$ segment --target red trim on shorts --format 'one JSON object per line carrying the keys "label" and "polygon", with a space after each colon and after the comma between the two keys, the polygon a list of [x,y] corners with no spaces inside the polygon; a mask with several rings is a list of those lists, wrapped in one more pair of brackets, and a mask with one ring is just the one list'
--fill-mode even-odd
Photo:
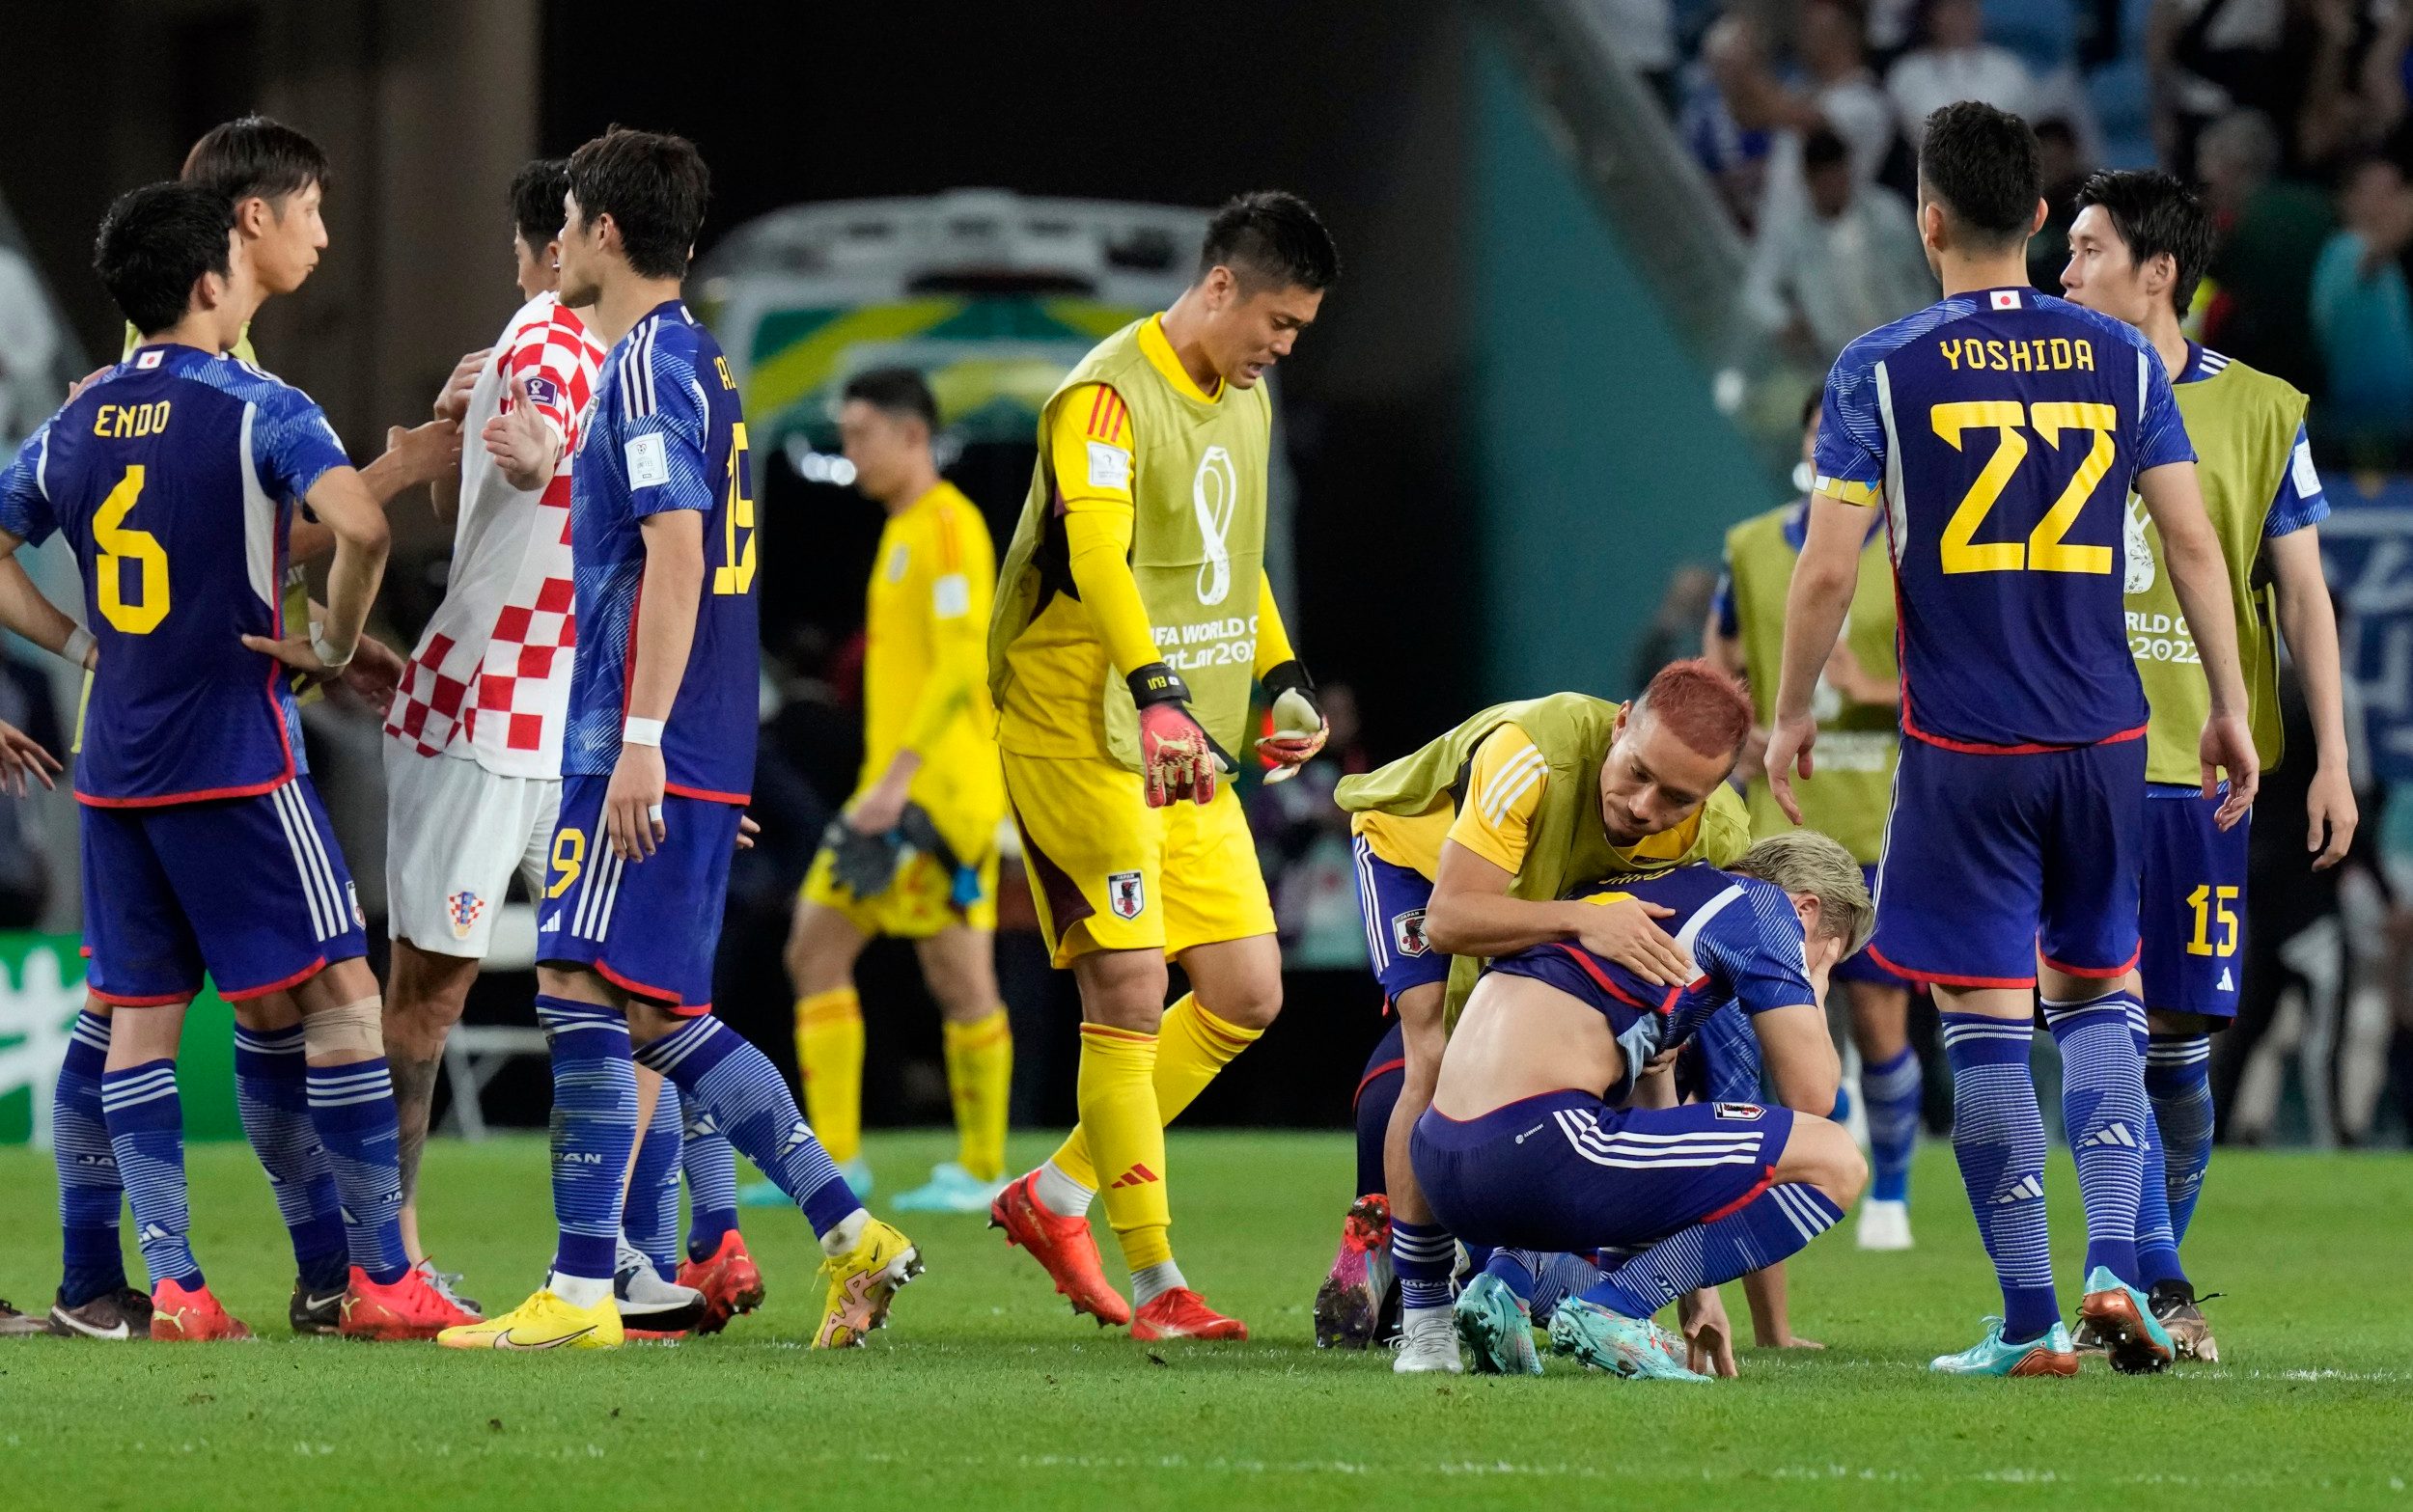
{"label": "red trim on shorts", "polygon": [[287,977],[268,984],[231,991],[221,988],[220,996],[230,1003],[246,1001],[294,987],[326,968],[331,963],[322,955],[310,966]]}
{"label": "red trim on shorts", "polygon": [[1749,1190],[1730,1202],[1704,1216],[1698,1223],[1714,1223],[1738,1211],[1764,1194],[1773,1185],[1773,1166],[1765,1166],[1760,1178]]}
{"label": "red trim on shorts", "polygon": [[2021,977],[1989,977],[1957,976],[1920,970],[1893,961],[1872,945],[1864,947],[1865,952],[1880,966],[1918,984],[1967,989],[2014,989],[2032,987],[2037,983],[2033,975]]}
{"label": "red trim on shorts", "polygon": [[198,996],[199,986],[181,993],[153,996],[132,996],[112,994],[92,986],[87,982],[87,990],[91,996],[115,1007],[145,1007],[177,1004],[186,1003]]}
{"label": "red trim on shorts", "polygon": [[709,1010],[710,1003],[691,1006],[683,1003],[680,994],[628,977],[611,968],[600,956],[586,964],[607,980],[625,991],[641,996],[681,1016],[695,1016]]}
{"label": "red trim on shorts", "polygon": [[1963,741],[1939,736],[1919,729],[1911,712],[1904,678],[1901,723],[1903,733],[1930,746],[1958,753],[1986,756],[2003,756],[2057,753],[2122,743],[2141,738],[2148,728],[2143,725],[2108,735],[2095,741],[2073,744],[2027,743],[2007,745]]}
{"label": "red trim on shorts", "polygon": [[78,791],[73,795],[79,804],[101,809],[140,809],[227,799],[254,797],[266,794],[294,780],[295,774],[289,750],[285,770],[276,777],[259,783],[168,794],[126,797],[102,797]]}
{"label": "red trim on shorts", "polygon": [[2087,968],[2062,963],[2039,951],[2039,959],[2048,967],[2070,976],[2093,979],[2108,979],[2122,976],[2136,967],[2141,955],[2141,944],[2122,965],[2106,968]]}
{"label": "red trim on shorts", "polygon": [[665,793],[687,798],[737,806],[742,806],[750,802],[751,793],[734,793],[665,782]]}
{"label": "red trim on shorts", "polygon": [[1352,1095],[1352,1111],[1356,1108],[1368,1086],[1380,1078],[1395,1071],[1402,1071],[1406,1060],[1402,1058],[1384,1062],[1370,1069],[1365,1073]]}

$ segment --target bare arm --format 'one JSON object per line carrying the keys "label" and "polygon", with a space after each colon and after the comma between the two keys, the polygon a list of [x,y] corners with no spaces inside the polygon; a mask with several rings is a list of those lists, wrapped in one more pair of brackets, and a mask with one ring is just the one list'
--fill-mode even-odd
{"label": "bare arm", "polygon": [[[412,428],[389,427],[387,451],[353,476],[379,509],[410,487],[457,476],[461,442],[458,424],[437,419]],[[296,517],[289,532],[289,552],[292,562],[314,561],[337,544],[338,536],[321,517],[316,522]],[[314,512],[318,509],[315,494],[310,502]]]}
{"label": "bare arm", "polygon": [[1795,772],[1806,781],[1814,777],[1811,751],[1817,733],[1811,711],[1816,687],[1842,632],[1856,587],[1869,521],[1864,508],[1815,495],[1810,504],[1806,537],[1788,591],[1782,669],[1765,763],[1773,796],[1789,818],[1800,824],[1802,815],[1790,786]]}
{"label": "bare arm", "polygon": [[1514,875],[1455,840],[1444,840],[1424,925],[1429,946],[1450,954],[1489,957],[1559,941],[1575,941],[1664,986],[1692,980],[1699,973],[1689,957],[1653,921],[1673,911],[1634,898],[1605,905],[1566,900],[1533,901],[1509,896]]}
{"label": "bare arm", "polygon": [[[647,559],[640,591],[627,698],[628,719],[667,721],[688,662],[705,576],[704,517],[698,510],[680,509],[650,514],[640,522]],[[603,806],[605,824],[616,852],[629,861],[650,856],[667,832],[659,815],[666,785],[666,769],[660,746],[624,741]]]}
{"label": "bare arm", "polygon": [[2316,769],[2309,795],[2307,850],[2316,852],[2315,870],[2336,866],[2346,855],[2360,819],[2352,788],[2343,703],[2341,659],[2337,626],[2320,562],[2316,526],[2307,526],[2263,543],[2273,567],[2281,631],[2301,678],[2315,729]]}
{"label": "bare arm", "polygon": [[1796,1113],[1828,1118],[1834,1112],[1842,1068],[1821,1008],[1813,1003],[1762,1011],[1750,1019],[1760,1045],[1762,1058],[1781,1104]]}
{"label": "bare arm", "polygon": [[13,543],[6,558],[0,560],[0,625],[51,652],[89,668],[94,660],[89,644],[71,657],[68,647],[81,627],[41,592],[14,556]]}
{"label": "bare arm", "polygon": [[2165,563],[2205,673],[2212,703],[2202,740],[2203,790],[2207,799],[2215,794],[2217,767],[2227,769],[2230,792],[2215,817],[2221,829],[2231,828],[2249,811],[2259,783],[2259,759],[2246,724],[2246,701],[2226,565],[2218,540],[2205,515],[2193,462],[2173,462],[2139,473],[2135,484],[2162,539]]}
{"label": "bare arm", "polygon": [[382,577],[390,543],[389,530],[379,501],[373,496],[359,474],[349,468],[333,468],[310,488],[305,500],[334,539],[334,558],[327,574],[327,617],[319,634],[338,664],[348,661],[360,638]]}

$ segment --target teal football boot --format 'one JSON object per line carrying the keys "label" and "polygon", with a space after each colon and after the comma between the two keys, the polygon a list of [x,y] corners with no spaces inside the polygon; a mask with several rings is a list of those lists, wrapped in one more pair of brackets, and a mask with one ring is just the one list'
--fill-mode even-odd
{"label": "teal football boot", "polygon": [[1558,1304],[1551,1320],[1549,1335],[1554,1352],[1572,1357],[1584,1364],[1626,1378],[1708,1383],[1712,1378],[1690,1371],[1664,1349],[1652,1325],[1647,1320],[1631,1319],[1581,1299],[1570,1298]]}
{"label": "teal football boot", "polygon": [[2003,1336],[2004,1319],[1988,1316],[1986,1335],[1977,1344],[1958,1353],[1932,1360],[1929,1369],[1936,1373],[2006,1377],[2032,1376],[2075,1376],[2078,1371],[2078,1357],[2066,1326],[2056,1322],[2045,1334],[2022,1343],[2007,1343]]}
{"label": "teal football boot", "polygon": [[2155,1373],[2167,1369],[2177,1355],[2171,1333],[2155,1316],[2145,1294],[2118,1279],[2106,1267],[2096,1266],[2087,1277],[2085,1294],[2080,1303],[2079,1316],[2103,1340],[2113,1368],[2121,1373]]}
{"label": "teal football boot", "polygon": [[1457,1338],[1468,1349],[1475,1374],[1541,1375],[1544,1369],[1534,1340],[1529,1304],[1498,1278],[1486,1273],[1474,1277],[1454,1306]]}

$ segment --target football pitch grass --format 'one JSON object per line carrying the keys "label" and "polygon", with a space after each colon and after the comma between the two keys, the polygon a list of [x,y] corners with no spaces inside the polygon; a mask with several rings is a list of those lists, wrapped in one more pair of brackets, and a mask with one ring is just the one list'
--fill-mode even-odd
{"label": "football pitch grass", "polygon": [[[2077,1381],[1948,1381],[1928,1374],[1928,1357],[1974,1341],[1993,1289],[1945,1146],[1924,1147],[1912,1208],[1921,1247],[1908,1254],[1861,1254],[1843,1225],[1792,1263],[1794,1323],[1825,1352],[1747,1352],[1739,1380],[1706,1388],[1621,1382],[1553,1361],[1544,1379],[1396,1378],[1386,1357],[1315,1350],[1309,1306],[1348,1196],[1350,1147],[1340,1135],[1200,1133],[1172,1141],[1179,1254],[1194,1283],[1256,1331],[1247,1345],[1139,1344],[1069,1315],[1032,1262],[971,1217],[911,1219],[930,1270],[901,1296],[891,1327],[856,1354],[810,1353],[818,1252],[798,1214],[748,1208],[745,1228],[771,1290],[766,1307],[716,1338],[602,1353],[504,1356],[291,1338],[283,1324],[291,1271],[264,1181],[240,1145],[193,1151],[196,1245],[216,1291],[263,1340],[218,1346],[0,1340],[0,1480],[13,1506],[169,1508],[409,1506],[1113,1508],[1363,1505],[1964,1506],[2413,1506],[2413,1313],[2407,1309],[2413,1157],[2221,1153],[2189,1253],[2229,1362],[2129,1380],[2091,1361]],[[524,1138],[430,1146],[425,1179],[430,1242],[489,1306],[513,1306],[536,1282],[551,1243],[542,1144]],[[0,1149],[0,1291],[34,1308],[58,1274],[47,1155]],[[874,1138],[869,1152],[885,1192],[911,1185],[951,1141],[935,1134]],[[2054,1224],[2066,1305],[2083,1237],[2066,1153],[2055,1152]],[[1016,1140],[1018,1160],[1046,1153],[1037,1138]]]}

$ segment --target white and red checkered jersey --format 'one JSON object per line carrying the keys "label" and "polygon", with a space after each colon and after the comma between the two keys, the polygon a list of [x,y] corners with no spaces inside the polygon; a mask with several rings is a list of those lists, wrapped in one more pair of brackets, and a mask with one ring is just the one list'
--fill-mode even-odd
{"label": "white and red checkered jersey", "polygon": [[[421,754],[466,757],[502,776],[558,779],[575,633],[569,535],[570,469],[580,422],[604,355],[577,316],[547,291],[515,314],[473,389],[464,422],[459,508],[447,593],[415,650],[386,722],[388,734],[412,742]],[[487,422],[508,409],[514,374],[561,444],[555,475],[541,491],[513,488],[480,440]]]}

